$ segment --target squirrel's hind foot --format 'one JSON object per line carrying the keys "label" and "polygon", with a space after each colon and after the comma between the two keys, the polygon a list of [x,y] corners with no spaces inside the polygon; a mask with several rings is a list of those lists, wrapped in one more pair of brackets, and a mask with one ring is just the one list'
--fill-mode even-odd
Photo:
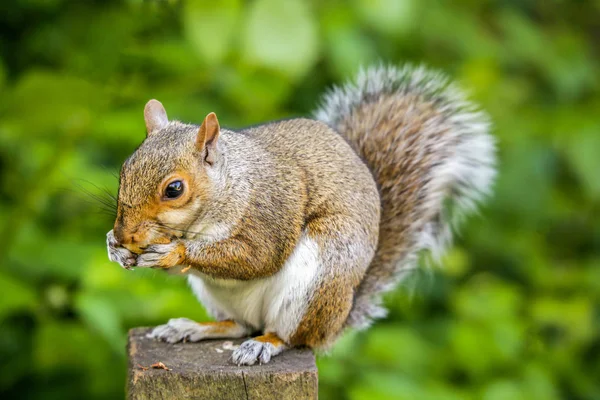
{"label": "squirrel's hind foot", "polygon": [[231,359],[232,362],[238,365],[253,365],[257,363],[261,364],[265,364],[269,362],[271,358],[283,352],[288,347],[275,333],[267,333],[267,334],[245,341],[233,352]]}

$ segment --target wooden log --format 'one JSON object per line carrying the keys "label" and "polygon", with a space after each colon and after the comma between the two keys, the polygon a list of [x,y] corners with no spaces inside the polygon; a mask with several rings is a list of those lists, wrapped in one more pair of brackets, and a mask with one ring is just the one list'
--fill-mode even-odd
{"label": "wooden log", "polygon": [[[267,365],[237,366],[229,362],[232,352],[229,344],[238,345],[243,341],[212,340],[195,343],[169,344],[145,337],[150,328],[136,328],[129,331],[128,355],[129,359],[127,387],[127,398],[136,400],[157,399],[247,399],[251,400],[286,399],[317,399],[317,370],[313,352],[308,349],[293,349],[273,358]],[[152,365],[161,361],[169,370],[152,368]]]}

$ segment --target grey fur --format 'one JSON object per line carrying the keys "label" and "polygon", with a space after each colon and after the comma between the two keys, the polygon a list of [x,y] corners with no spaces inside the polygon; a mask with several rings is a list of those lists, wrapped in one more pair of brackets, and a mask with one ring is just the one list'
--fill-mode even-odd
{"label": "grey fur", "polygon": [[238,365],[253,365],[257,363],[261,364],[265,364],[269,362],[273,356],[281,353],[285,348],[285,346],[276,347],[272,344],[267,342],[260,342],[253,339],[249,339],[241,344],[233,353],[231,359],[232,362]]}
{"label": "grey fur", "polygon": [[131,252],[127,249],[123,247],[119,246],[114,236],[113,230],[110,230],[107,234],[107,248],[110,261],[119,263],[123,268],[127,269],[131,269],[135,265],[136,261],[136,255]]}
{"label": "grey fur", "polygon": [[[403,162],[402,152],[413,152],[431,147],[436,163],[415,163],[415,167],[405,169],[422,181],[421,193],[424,199],[420,205],[409,208],[412,215],[386,215],[386,207],[382,211],[381,233],[389,226],[405,224],[407,219],[412,219],[410,227],[401,233],[408,238],[388,239],[390,246],[399,246],[406,242],[407,250],[390,257],[394,250],[380,245],[376,256],[388,252],[387,260],[379,264],[374,260],[357,291],[353,308],[346,325],[357,328],[366,328],[376,319],[387,315],[380,296],[393,288],[416,267],[419,252],[428,250],[437,262],[451,241],[451,231],[465,215],[474,210],[477,203],[489,194],[495,175],[495,141],[489,133],[490,124],[487,115],[466,99],[465,95],[442,74],[422,68],[381,66],[362,70],[355,81],[333,89],[324,97],[321,108],[315,113],[316,118],[327,123],[345,137],[373,171],[382,171],[393,157],[396,162]],[[361,121],[353,120],[353,127],[344,124],[363,108],[385,101],[389,104],[401,104],[402,115],[371,115]],[[396,130],[390,130],[388,138],[377,138],[377,145],[384,144],[377,152],[377,157],[367,154],[378,133],[368,129],[386,118],[398,124]],[[402,118],[423,118],[426,122],[420,127],[419,138],[414,145],[405,145],[403,138],[407,133]],[[400,177],[384,177],[373,172],[380,187],[399,186]],[[427,103],[439,115],[422,117],[421,107]],[[388,197],[392,202],[402,188],[389,189]],[[444,199],[450,197],[453,210],[444,209]],[[401,153],[387,159],[381,155],[387,152]]]}
{"label": "grey fur", "polygon": [[[380,297],[416,267],[417,255],[427,249],[437,261],[451,240],[451,228],[488,193],[495,174],[494,139],[488,134],[489,122],[443,75],[420,68],[379,67],[360,72],[357,81],[329,92],[316,116],[320,121],[301,119],[273,122],[236,132],[222,129],[217,145],[210,149],[197,147],[198,126],[153,119],[156,109],[162,113],[160,103],[152,101],[148,138],[122,166],[117,221],[107,240],[110,258],[127,267],[134,257],[136,266],[178,269],[187,264],[193,291],[216,317],[234,320],[237,328],[224,332],[210,331],[207,324],[199,328],[179,318],[157,328],[152,334],[166,341],[190,340],[245,333],[248,327],[274,335],[284,345],[275,345],[267,340],[248,340],[233,355],[233,361],[243,365],[267,361],[287,347],[301,345],[326,349],[347,326],[363,328],[385,314]],[[190,195],[186,203],[174,208],[161,201],[159,189],[175,172],[186,180]],[[137,256],[119,249],[113,237],[118,239]],[[450,198],[452,209],[443,206]]]}
{"label": "grey fur", "polygon": [[249,329],[241,325],[237,325],[234,329],[230,329],[225,333],[212,331],[208,328],[194,321],[187,318],[172,318],[165,324],[155,327],[146,337],[162,340],[169,343],[186,342],[197,342],[205,339],[224,338],[234,338],[243,337],[250,333]]}

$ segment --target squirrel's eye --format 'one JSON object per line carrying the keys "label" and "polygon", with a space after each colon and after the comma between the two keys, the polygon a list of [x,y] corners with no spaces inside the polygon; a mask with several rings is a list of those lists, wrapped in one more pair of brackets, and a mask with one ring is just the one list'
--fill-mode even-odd
{"label": "squirrel's eye", "polygon": [[178,198],[183,193],[184,185],[182,181],[178,180],[177,180],[168,184],[165,190],[164,194],[165,198],[172,199]]}

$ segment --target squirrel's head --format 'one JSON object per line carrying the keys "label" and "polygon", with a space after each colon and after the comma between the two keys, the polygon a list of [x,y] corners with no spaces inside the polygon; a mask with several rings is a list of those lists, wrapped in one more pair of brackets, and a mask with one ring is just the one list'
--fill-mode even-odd
{"label": "squirrel's head", "polygon": [[202,210],[210,201],[216,190],[214,181],[219,179],[222,163],[222,158],[218,144],[220,129],[216,115],[212,112],[205,118],[201,126],[184,124],[176,121],[169,122],[163,105],[158,100],[151,100],[145,105],[144,114],[147,131],[147,137],[135,152],[126,160],[121,169],[118,199],[117,216],[114,226],[114,235],[119,244],[138,254],[150,244],[168,243],[175,237],[185,236],[186,230],[202,215]]}

